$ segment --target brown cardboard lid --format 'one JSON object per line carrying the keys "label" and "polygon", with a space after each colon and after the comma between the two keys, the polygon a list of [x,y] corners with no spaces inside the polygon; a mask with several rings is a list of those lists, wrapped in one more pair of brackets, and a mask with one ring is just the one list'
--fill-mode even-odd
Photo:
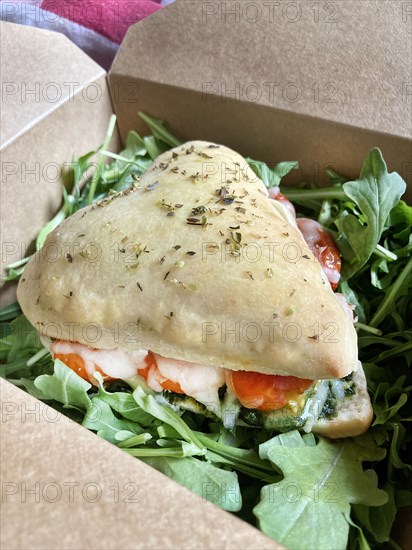
{"label": "brown cardboard lid", "polygon": [[182,140],[200,138],[223,142],[245,155],[271,162],[298,159],[302,168],[296,180],[310,179],[322,184],[325,165],[332,164],[348,177],[356,177],[368,150],[374,146],[380,146],[390,168],[398,170],[406,180],[412,181],[411,133],[412,93],[410,57],[412,38],[409,28],[411,15],[403,2],[379,2],[379,10],[373,0],[320,3],[259,1],[246,3],[232,1],[200,2],[193,0],[179,0],[128,30],[109,75],[122,140],[131,127],[143,131],[145,126],[137,117],[137,110],[145,111],[157,118],[165,119]]}
{"label": "brown cardboard lid", "polygon": [[[0,23],[2,100],[0,112],[1,116],[1,163],[2,179],[0,188],[2,208],[1,226],[2,242],[2,267],[18,260],[25,256],[28,244],[34,239],[41,228],[56,212],[62,200],[61,170],[68,169],[70,160],[98,147],[103,141],[112,109],[105,71],[62,34],[9,23]],[[13,299],[14,293],[5,287],[1,293],[2,305]],[[111,145],[117,147],[117,141]]]}
{"label": "brown cardboard lid", "polygon": [[0,388],[2,407],[1,432],[1,477],[2,483],[1,548],[14,549],[30,548],[53,549],[177,549],[278,549],[282,547],[236,517],[223,511],[89,431],[0,378]]}

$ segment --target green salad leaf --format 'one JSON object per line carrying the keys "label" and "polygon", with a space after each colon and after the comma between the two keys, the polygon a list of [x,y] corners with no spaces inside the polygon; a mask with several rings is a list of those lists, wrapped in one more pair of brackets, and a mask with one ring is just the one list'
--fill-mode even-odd
{"label": "green salad leaf", "polygon": [[256,174],[263,182],[268,188],[274,187],[278,187],[280,185],[281,179],[293,170],[298,169],[299,165],[297,161],[291,161],[278,163],[277,165],[270,169],[264,162],[258,161],[248,158],[247,161],[249,165]]}
{"label": "green salad leaf", "polygon": [[391,211],[398,203],[406,188],[406,184],[398,173],[388,173],[386,164],[379,149],[375,148],[371,150],[364,163],[359,180],[343,183],[343,189],[348,198],[352,200],[359,210],[360,216],[348,213],[336,222],[337,226],[341,233],[341,237],[346,239],[354,254],[349,263],[345,264],[343,271],[344,278],[348,279],[361,269],[374,251],[379,242],[385,223]]}
{"label": "green salad leaf", "polygon": [[34,382],[35,387],[41,392],[42,399],[47,400],[57,400],[66,407],[70,407],[77,408],[83,411],[87,411],[91,405],[91,401],[87,392],[92,388],[91,384],[78,376],[73,370],[68,367],[58,359],[54,363],[54,373],[51,375],[46,374],[38,376]]}
{"label": "green salad leaf", "polygon": [[393,486],[387,483],[383,486],[385,491],[388,496],[387,502],[380,506],[369,507],[362,504],[354,504],[352,508],[354,515],[375,539],[379,543],[381,543],[389,541],[392,527],[396,514],[395,492]]}
{"label": "green salad leaf", "polygon": [[51,372],[53,365],[50,358],[50,354],[44,348],[40,340],[38,333],[22,313],[10,322],[3,322],[1,325],[0,355],[1,359],[0,370],[0,377],[16,380],[38,374]]}
{"label": "green salad leaf", "polygon": [[148,457],[141,459],[151,466],[192,491],[202,497],[202,499],[210,501],[225,510],[233,512],[239,511],[242,507],[242,498],[237,475],[235,472],[225,470],[215,466],[209,462],[202,461],[193,457],[180,458],[166,457]]}
{"label": "green salad leaf", "polygon": [[83,426],[97,432],[99,436],[113,443],[117,443],[134,436],[144,433],[144,430],[140,427],[138,423],[122,419],[115,415],[110,405],[97,396],[93,396],[90,405],[88,408],[82,423]]}
{"label": "green salad leaf", "polygon": [[[326,549],[346,549],[349,525],[345,517],[350,514],[350,505],[356,503],[368,506],[377,506],[385,504],[388,500],[387,493],[377,488],[377,479],[373,479],[362,469],[362,462],[381,460],[385,457],[385,451],[376,447],[375,443],[361,438],[348,439],[340,442],[331,442],[322,437],[315,446],[312,439],[308,446],[298,432],[290,432],[274,438],[270,446],[265,445],[264,453],[275,466],[281,469],[285,479],[275,484],[263,487],[260,503],[254,509],[262,531],[290,548],[302,548],[302,538],[306,548]],[[313,529],[314,525],[318,526],[325,525],[327,529]]]}

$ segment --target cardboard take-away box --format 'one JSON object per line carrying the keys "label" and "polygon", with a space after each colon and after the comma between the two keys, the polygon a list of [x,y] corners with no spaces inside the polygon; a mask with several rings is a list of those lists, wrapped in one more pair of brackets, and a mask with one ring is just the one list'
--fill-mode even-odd
{"label": "cardboard take-away box", "polygon": [[[54,171],[72,158],[95,148],[101,143],[113,108],[123,142],[130,128],[146,134],[147,130],[136,114],[140,110],[165,121],[180,140],[201,138],[223,143],[246,155],[272,163],[284,160],[299,160],[300,168],[294,179],[325,183],[324,168],[328,164],[349,177],[356,177],[369,148],[379,145],[391,170],[397,170],[411,186],[412,172],[411,140],[412,82],[410,59],[412,10],[410,2],[336,0],[332,2],[203,1],[179,0],[129,30],[109,75],[64,38],[51,32],[2,24],[2,122],[1,127],[2,257],[3,265],[20,259],[40,228],[57,210],[62,187]],[[1,547],[9,548],[281,548],[252,527],[202,499],[64,417],[7,382],[1,381],[2,413],[1,477],[2,485]],[[12,299],[11,289],[2,289],[3,305]]]}
{"label": "cardboard take-away box", "polygon": [[[30,252],[29,246],[45,223],[54,216],[60,206],[62,197],[62,176],[69,171],[71,159],[97,148],[103,142],[112,108],[105,71],[62,34],[8,23],[1,23],[1,140],[0,144],[1,164],[1,200],[2,212],[0,224],[2,239],[1,272],[3,276],[5,266],[16,262]],[[1,304],[11,300],[14,295],[14,284],[2,289]],[[111,145],[117,148],[118,140],[116,132]]]}

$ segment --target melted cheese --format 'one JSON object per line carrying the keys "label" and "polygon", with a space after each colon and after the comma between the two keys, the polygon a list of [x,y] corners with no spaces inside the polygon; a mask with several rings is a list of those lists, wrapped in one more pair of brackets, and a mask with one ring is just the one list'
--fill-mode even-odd
{"label": "melted cheese", "polygon": [[161,384],[165,381],[165,377],[162,376],[158,369],[152,367],[149,371],[147,378],[147,383],[148,385],[153,391],[158,392],[162,392],[163,388]]}
{"label": "melted cheese", "polygon": [[[157,368],[150,368],[147,378],[147,384],[155,392],[163,392],[162,382],[169,380],[179,384],[185,394],[204,404],[209,410],[220,416],[221,405],[218,393],[219,388],[225,384],[225,371],[221,368],[166,358],[155,354]],[[148,351],[143,349],[127,352],[120,349],[92,349],[82,344],[68,341],[56,341],[51,346],[51,352],[55,355],[75,354],[83,360],[89,379],[93,380],[97,365],[105,376],[106,375],[112,378],[127,380],[135,377],[139,369],[144,369],[147,365],[145,361]]]}
{"label": "melted cheese", "polygon": [[[225,384],[225,372],[222,368],[183,361],[166,358],[159,355],[155,355],[156,360],[159,372],[165,378],[179,384],[184,393],[202,403],[211,411],[219,415],[221,407],[218,392],[219,388]],[[156,388],[151,386],[151,380],[149,375],[148,381],[148,385],[157,392]]]}
{"label": "melted cheese", "polygon": [[82,358],[84,362],[86,371],[92,379],[97,365],[103,373],[112,378],[126,379],[135,376],[137,370],[146,367],[145,360],[148,353],[147,350],[141,349],[135,350],[131,352],[126,352],[120,349],[92,349],[82,344],[65,341],[56,341],[51,346],[51,350],[53,354],[75,354]]}
{"label": "melted cheese", "polygon": [[268,189],[268,194],[270,198],[274,201],[272,204],[281,216],[290,224],[294,227],[297,227],[296,218],[296,212],[294,207],[292,203],[288,199],[284,198],[280,199],[280,191],[279,187],[273,187]]}
{"label": "melted cheese", "polygon": [[355,306],[349,303],[348,302],[344,294],[340,293],[335,293],[335,295],[338,301],[344,310],[349,320],[353,323],[357,322],[358,318],[355,314],[354,312]]}
{"label": "melted cheese", "polygon": [[322,380],[317,383],[314,396],[309,398],[306,403],[304,409],[299,417],[306,422],[303,427],[303,430],[307,433],[311,432],[315,423],[317,420],[324,406],[325,402],[327,398],[329,388],[329,384],[327,380]]}

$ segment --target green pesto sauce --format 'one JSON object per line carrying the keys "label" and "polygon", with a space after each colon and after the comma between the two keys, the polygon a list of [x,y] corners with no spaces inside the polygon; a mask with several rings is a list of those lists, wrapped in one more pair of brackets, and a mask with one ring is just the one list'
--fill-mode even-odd
{"label": "green pesto sauce", "polygon": [[[240,405],[238,419],[238,423],[252,427],[263,428],[280,432],[285,432],[294,429],[302,428],[307,421],[301,417],[306,401],[310,398],[314,397],[316,393],[315,384],[306,391],[303,406],[296,412],[292,412],[288,407],[267,413],[256,409],[249,409]],[[172,407],[198,414],[215,419],[219,418],[214,413],[208,410],[206,406],[191,397],[166,390],[163,390],[162,396]],[[337,413],[337,407],[339,402],[333,390],[332,382],[329,382],[329,387],[327,396],[323,407],[318,418],[327,419],[333,418]],[[356,387],[352,373],[347,376],[339,380],[342,389],[345,397],[353,396],[356,392]],[[227,393],[226,385],[219,389],[219,398],[222,403]]]}
{"label": "green pesto sauce", "polygon": [[257,427],[284,432],[294,429],[304,427],[305,421],[300,418],[299,413],[298,415],[291,413],[289,409],[285,408],[280,410],[274,411],[267,413],[257,410],[241,407],[240,412],[239,419],[249,426]]}
{"label": "green pesto sauce", "polygon": [[[333,391],[333,387],[331,382],[329,382],[329,388],[327,397],[325,403],[319,416],[319,418],[324,419],[328,419],[336,417],[337,411],[338,401],[334,392]],[[345,397],[350,397],[356,393],[356,385],[353,379],[353,372],[348,375],[340,380]]]}
{"label": "green pesto sauce", "polygon": [[192,397],[182,394],[175,393],[171,391],[167,390],[163,390],[161,395],[172,407],[198,414],[202,414],[203,416],[215,419],[218,418],[213,413],[206,408],[206,406],[196,400]]}

